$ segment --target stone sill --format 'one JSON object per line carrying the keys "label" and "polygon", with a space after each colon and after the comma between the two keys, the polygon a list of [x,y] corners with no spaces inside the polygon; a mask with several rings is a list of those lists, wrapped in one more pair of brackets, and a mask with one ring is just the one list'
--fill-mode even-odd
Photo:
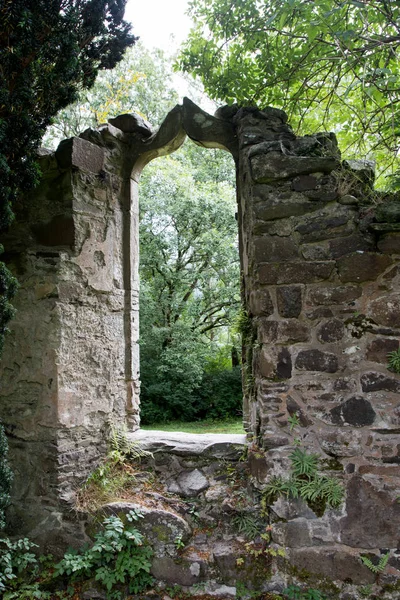
{"label": "stone sill", "polygon": [[236,460],[243,454],[247,446],[245,434],[214,434],[210,433],[200,434],[196,434],[180,432],[150,431],[138,429],[140,430],[126,434],[129,440],[140,445],[143,449],[153,453],[160,452],[171,454],[193,456],[199,456],[222,459]]}

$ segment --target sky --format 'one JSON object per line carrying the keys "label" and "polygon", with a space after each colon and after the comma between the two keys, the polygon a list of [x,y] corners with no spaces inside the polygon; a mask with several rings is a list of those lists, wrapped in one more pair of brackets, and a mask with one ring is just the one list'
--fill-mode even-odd
{"label": "sky", "polygon": [[[133,33],[139,36],[144,45],[150,49],[155,47],[160,48],[166,51],[172,51],[177,49],[182,41],[186,38],[191,26],[191,21],[185,13],[188,7],[188,0],[128,0],[126,7],[125,19],[133,23]],[[175,37],[171,41],[171,35]]]}
{"label": "sky", "polygon": [[[189,0],[128,0],[125,13],[125,19],[131,22],[133,26],[133,33],[138,36],[147,49],[160,48],[170,54],[175,53],[179,48],[182,42],[186,39],[192,24],[191,19],[185,14],[188,9]],[[212,101],[196,86],[195,98],[193,95],[194,91],[187,79],[176,73],[173,77],[173,83],[181,101],[184,96],[190,97],[202,108],[212,114],[216,111],[217,104]]]}

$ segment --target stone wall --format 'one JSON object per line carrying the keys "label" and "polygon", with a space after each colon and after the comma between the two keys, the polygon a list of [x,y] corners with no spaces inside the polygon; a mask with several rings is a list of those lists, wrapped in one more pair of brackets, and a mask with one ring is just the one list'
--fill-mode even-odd
{"label": "stone wall", "polygon": [[399,484],[400,378],[387,368],[387,353],[399,349],[400,315],[399,277],[400,231],[390,208],[399,204],[373,192],[373,165],[360,161],[341,161],[334,134],[295,137],[282,110],[224,107],[212,117],[187,100],[174,109],[155,133],[139,116],[123,114],[99,129],[62,143],[56,153],[42,156],[43,181],[39,189],[17,207],[17,223],[5,240],[7,262],[19,278],[18,309],[2,360],[0,413],[9,434],[16,479],[11,522],[15,531],[54,537],[54,530],[69,531],[69,512],[76,486],[104,454],[108,421],[138,427],[138,317],[137,186],[141,171],[150,160],[178,149],[187,135],[200,145],[227,149],[236,160],[240,249],[244,311],[242,320],[244,339],[243,362],[244,417],[250,440],[250,469],[260,491],[273,475],[288,474],[291,453],[296,446],[320,455],[325,472],[341,481],[347,492],[342,508],[325,510],[322,515],[279,498],[271,508],[274,541],[286,548],[293,567],[315,571],[336,580],[355,577],[361,553],[391,550],[390,567],[396,575],[400,506],[397,502]]}
{"label": "stone wall", "polygon": [[400,236],[398,223],[383,222],[399,204],[395,199],[373,193],[373,165],[365,161],[341,161],[334,134],[319,134],[296,139],[282,111],[271,109],[261,111],[242,109],[234,116],[239,140],[239,204],[242,247],[243,289],[248,316],[244,362],[245,420],[256,446],[263,449],[264,459],[253,458],[253,472],[261,485],[289,470],[288,456],[295,447],[319,454],[325,465],[326,473],[341,480],[346,489],[346,501],[340,510],[327,510],[322,517],[281,500],[271,508],[277,513],[273,540],[290,549],[291,565],[337,579],[358,579],[360,553],[392,551],[391,567],[398,567],[400,506],[397,501],[399,488],[400,376],[388,370],[388,353],[399,348],[400,320],[399,272]]}

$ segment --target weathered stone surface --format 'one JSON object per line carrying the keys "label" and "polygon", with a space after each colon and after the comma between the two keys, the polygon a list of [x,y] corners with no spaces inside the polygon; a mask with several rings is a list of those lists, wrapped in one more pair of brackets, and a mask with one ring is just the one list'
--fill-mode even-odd
{"label": "weathered stone surface", "polygon": [[42,223],[32,226],[33,233],[38,244],[45,246],[73,246],[75,242],[75,224],[71,215],[56,215],[47,223]]}
{"label": "weathered stone surface", "polygon": [[284,155],[277,152],[271,152],[266,155],[260,154],[251,156],[250,161],[253,178],[256,183],[266,183],[270,181],[285,179],[296,176],[320,172],[328,173],[338,167],[338,163],[337,159],[328,157],[305,157]]}
{"label": "weathered stone surface", "polygon": [[195,496],[209,487],[209,483],[207,479],[202,472],[198,468],[193,470],[184,472],[180,474],[177,480],[178,485],[182,494],[188,497]]}
{"label": "weathered stone surface", "polygon": [[400,233],[388,233],[380,238],[377,245],[380,252],[387,254],[400,254]]}
{"label": "weathered stone surface", "polygon": [[330,319],[321,325],[318,330],[317,333],[318,340],[322,343],[329,343],[336,342],[342,339],[344,335],[345,330],[343,322],[338,319]]}
{"label": "weathered stone surface", "polygon": [[308,519],[302,518],[298,518],[287,523],[281,522],[275,523],[273,527],[272,536],[273,541],[282,546],[290,546],[291,548],[295,548],[312,546],[312,543]]}
{"label": "weathered stone surface", "polygon": [[156,555],[162,555],[168,546],[173,547],[175,538],[180,538],[185,543],[189,538],[191,533],[191,529],[186,520],[176,513],[158,508],[149,508],[138,503],[120,502],[106,504],[101,510],[107,514],[118,515],[124,515],[135,509],[140,509],[144,517],[138,521],[137,526],[154,549]]}
{"label": "weathered stone surface", "polygon": [[139,445],[144,449],[154,453],[162,451],[165,451],[172,455],[189,456],[205,455],[217,458],[235,459],[240,457],[244,450],[246,443],[246,436],[242,434],[196,434],[180,432],[169,432],[153,430],[149,431],[145,430],[138,430],[127,434],[129,440]]}
{"label": "weathered stone surface", "polygon": [[367,360],[384,364],[388,364],[388,353],[393,352],[398,350],[399,346],[399,340],[395,339],[387,338],[377,338],[372,340],[369,344],[367,348],[366,355]]}
{"label": "weathered stone surface", "polygon": [[339,258],[337,262],[339,277],[342,282],[360,282],[374,280],[384,271],[389,267],[392,261],[389,256],[368,252],[360,252],[351,253],[350,255]]}
{"label": "weathered stone surface", "polygon": [[302,308],[302,288],[299,286],[285,286],[277,288],[276,292],[277,296],[277,301],[279,314],[283,317],[292,318],[296,318],[300,315]]}
{"label": "weathered stone surface", "polygon": [[55,156],[58,164],[61,169],[67,169],[73,167],[98,174],[103,169],[104,163],[104,150],[88,141],[77,137],[62,141],[59,145],[56,151]]}
{"label": "weathered stone surface", "polygon": [[316,574],[320,576],[329,578],[329,580],[335,580],[339,579],[356,584],[372,583],[374,580],[374,575],[364,566],[360,566],[360,562],[358,554],[349,552],[345,546],[335,545],[325,548],[300,548],[293,550],[290,554],[290,561],[297,569]]}
{"label": "weathered stone surface", "polygon": [[309,175],[302,175],[304,176],[294,177],[292,184],[292,190],[297,191],[314,190],[318,185],[319,181],[316,177]]}
{"label": "weathered stone surface", "polygon": [[352,231],[352,224],[350,220],[350,214],[346,211],[342,212],[342,214],[336,214],[332,215],[328,212],[324,210],[324,214],[308,217],[303,222],[299,223],[295,229],[301,236],[301,241],[304,243],[318,242],[319,241],[328,239],[338,234],[343,235]]}
{"label": "weathered stone surface", "polygon": [[152,562],[151,573],[156,579],[172,585],[189,586],[193,585],[197,582],[204,580],[205,574],[204,563],[196,562],[191,562],[180,559],[176,560],[168,556],[164,556],[162,557],[155,557]]}
{"label": "weathered stone surface", "polygon": [[378,324],[396,328],[400,327],[400,296],[397,294],[391,294],[370,302],[367,314]]}
{"label": "weathered stone surface", "polygon": [[[361,432],[350,429],[344,430],[337,429],[334,431],[324,431],[319,434],[319,439],[321,446],[325,453],[336,458],[340,458],[356,456],[361,456],[363,452],[362,441],[362,436]],[[339,424],[344,423],[341,419]]]}
{"label": "weathered stone surface", "polygon": [[362,427],[373,424],[375,420],[376,414],[372,407],[370,402],[362,397],[358,396],[354,396],[330,411],[332,419],[332,422],[338,425],[347,423],[356,427]]}
{"label": "weathered stone surface", "polygon": [[255,316],[268,316],[272,315],[274,311],[274,307],[272,301],[270,293],[266,288],[261,290],[251,290],[249,298],[249,309],[251,314]]}
{"label": "weathered stone surface", "polygon": [[391,377],[379,372],[369,372],[363,374],[360,379],[363,392],[372,392],[377,391],[400,392],[400,376],[395,377]]}
{"label": "weathered stone surface", "polygon": [[344,237],[337,238],[329,241],[329,256],[332,258],[337,258],[356,252],[364,252],[372,250],[372,243],[363,236],[356,233],[352,235]]}
{"label": "weathered stone surface", "polygon": [[315,349],[307,350],[300,351],[296,358],[295,365],[296,369],[311,371],[319,371],[333,373],[337,371],[339,367],[338,364],[338,360],[336,355],[331,353],[325,352]]}
{"label": "weathered stone surface", "polygon": [[312,289],[309,294],[309,300],[312,304],[321,305],[325,305],[350,303],[359,298],[362,294],[362,290],[361,286],[349,285],[347,286],[317,287]]}
{"label": "weathered stone surface", "polygon": [[381,222],[398,223],[400,222],[400,200],[392,200],[383,203],[377,206],[375,213],[377,221]]}
{"label": "weathered stone surface", "polygon": [[296,244],[292,240],[285,238],[273,237],[269,236],[269,237],[256,238],[254,241],[254,246],[255,260],[258,262],[275,262],[280,261],[285,262],[298,258],[298,249]]}
{"label": "weathered stone surface", "polygon": [[359,476],[355,476],[350,479],[347,489],[346,502],[346,516],[340,520],[341,538],[343,543],[356,548],[397,548],[399,543],[400,519],[400,505],[396,500],[398,493],[398,478],[394,479],[392,484],[387,484],[386,489],[380,489],[381,487],[378,480],[365,479]]}
{"label": "weathered stone surface", "polygon": [[270,343],[276,341],[280,343],[292,343],[308,341],[310,334],[309,328],[304,324],[295,319],[278,321],[272,321],[264,319],[260,319],[258,333],[259,340],[263,343]]}
{"label": "weathered stone surface", "polygon": [[261,284],[275,284],[298,283],[312,283],[329,279],[334,267],[334,262],[322,261],[313,263],[289,262],[283,264],[277,263],[265,264],[258,266],[258,276]]}
{"label": "weathered stone surface", "polygon": [[146,138],[150,137],[153,133],[152,128],[149,122],[139,115],[135,113],[128,114],[123,114],[118,116],[114,118],[109,119],[109,123],[121,131],[125,133],[136,133]]}

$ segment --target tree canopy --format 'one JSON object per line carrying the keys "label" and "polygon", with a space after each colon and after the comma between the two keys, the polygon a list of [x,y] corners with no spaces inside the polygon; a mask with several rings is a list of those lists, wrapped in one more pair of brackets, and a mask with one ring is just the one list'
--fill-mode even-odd
{"label": "tree canopy", "polygon": [[[140,299],[142,407],[142,416],[145,422],[175,419],[186,420],[213,417],[235,416],[241,409],[241,385],[239,369],[232,370],[231,353],[233,343],[228,333],[240,306],[239,279],[239,258],[237,244],[237,226],[234,216],[236,205],[234,184],[232,159],[221,151],[201,149],[190,144],[186,144],[176,155],[155,161],[144,170],[140,188],[140,267],[141,289]],[[225,398],[220,398],[224,388]]]}
{"label": "tree canopy", "polygon": [[[5,230],[13,220],[12,204],[18,194],[30,188],[39,179],[35,156],[46,128],[59,110],[75,100],[80,89],[92,87],[98,70],[113,68],[122,57],[126,48],[134,44],[136,38],[130,33],[130,24],[123,20],[126,0],[0,0],[0,232]],[[8,319],[12,313],[10,302],[16,287],[15,281],[3,265],[0,269],[0,348]]]}
{"label": "tree canopy", "polygon": [[191,0],[190,12],[195,24],[180,56],[179,67],[200,77],[210,96],[231,103],[264,105],[268,104],[280,107],[287,111],[292,123],[308,134],[321,127],[335,131],[339,136],[342,147],[365,152],[375,152],[380,161],[397,153],[400,122],[400,78],[398,52],[400,41],[400,3],[384,0]]}

